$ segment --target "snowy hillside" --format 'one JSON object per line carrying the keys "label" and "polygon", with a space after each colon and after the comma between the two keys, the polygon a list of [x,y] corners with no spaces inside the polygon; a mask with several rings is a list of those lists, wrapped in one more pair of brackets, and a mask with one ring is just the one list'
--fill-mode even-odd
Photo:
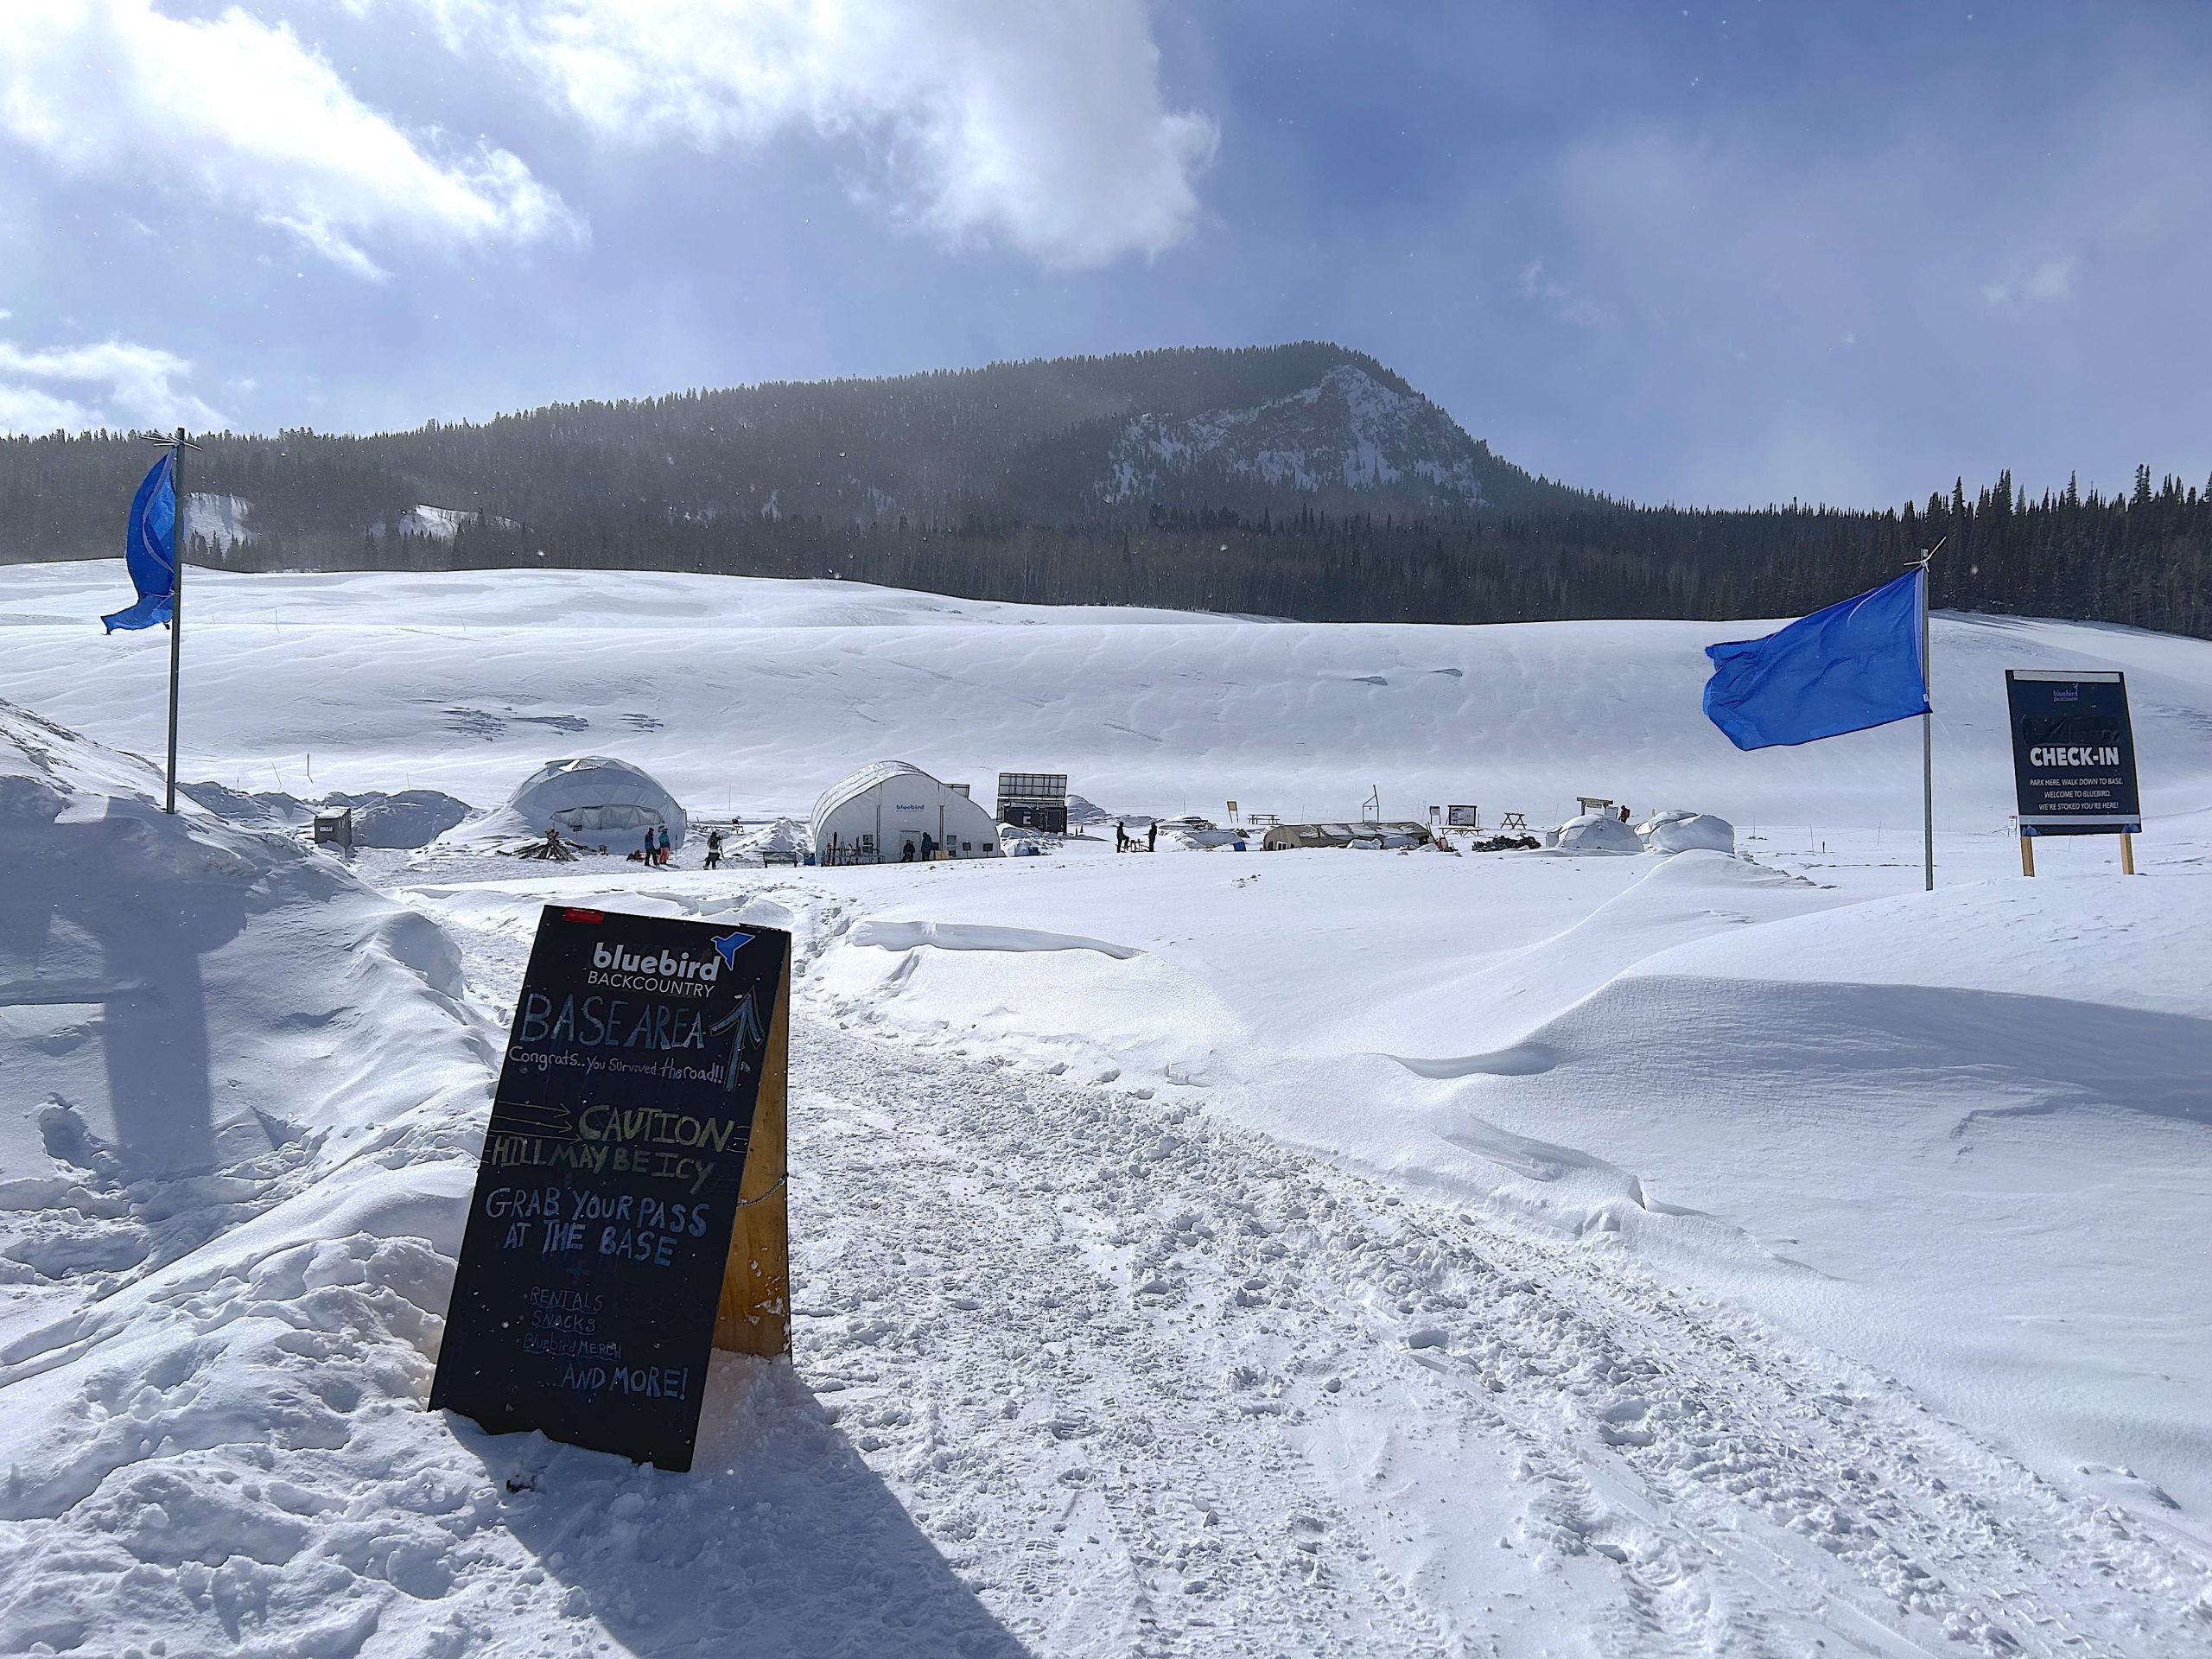
{"label": "snowy hillside", "polygon": [[[2212,1295],[2197,1248],[2212,1219],[2212,645],[2073,624],[1937,619],[1942,891],[1919,892],[1916,734],[1903,727],[1796,751],[1738,754],[1697,710],[1708,624],[1367,628],[988,605],[846,585],[554,573],[187,579],[186,776],[253,790],[439,788],[490,806],[545,759],[598,752],[638,762],[703,814],[791,812],[864,760],[904,758],[986,795],[999,767],[1052,767],[1109,810],[1353,815],[1373,785],[1393,816],[1454,800],[1557,822],[1585,791],[1733,818],[1746,856],[1176,852],[1117,858],[1095,838],[1039,858],[874,869],[541,868],[451,848],[336,860],[210,816],[152,810],[161,727],[165,640],[99,635],[119,572],[46,566],[0,575],[0,855],[40,879],[0,886],[0,1652],[722,1653],[2212,1656]],[[682,1478],[425,1413],[461,1206],[535,914],[549,899],[789,927],[798,943],[793,1066],[794,1363],[717,1359],[696,1473]],[[2017,874],[2000,709],[2005,666],[2126,669],[2145,766],[2144,876],[2119,877],[2108,842],[2048,843],[2036,882]]]}
{"label": "snowy hillside", "polygon": [[[1457,800],[1556,823],[1581,794],[1717,812],[1735,822],[1918,833],[1919,734],[1907,724],[1798,749],[1739,754],[1700,714],[1705,643],[1758,632],[1761,624],[1582,622],[1480,627],[1255,623],[1173,612],[1020,607],[830,582],[749,581],[668,574],[500,571],[440,575],[196,574],[188,587],[186,774],[252,790],[435,788],[492,806],[545,760],[600,751],[638,760],[694,809],[800,815],[823,788],[873,759],[902,759],[987,794],[999,770],[1066,770],[1076,791],[1116,811],[1273,811],[1287,818],[1354,817],[1375,785],[1389,818]],[[1940,826],[1964,836],[2001,833],[2013,808],[2002,711],[2005,667],[2128,670],[2149,814],[2161,822],[2212,810],[2212,645],[2104,626],[1939,615],[1935,626]],[[8,695],[112,742],[153,753],[161,743],[167,658],[142,636],[86,637],[84,620],[116,604],[118,568],[63,564],[11,569],[0,586]]]}
{"label": "snowy hillside", "polygon": [[1258,485],[1303,497],[1365,493],[1379,497],[1389,486],[1398,507],[1470,507],[1483,500],[1477,446],[1454,422],[1427,399],[1387,386],[1354,363],[1331,369],[1314,386],[1253,407],[1214,410],[1181,420],[1147,414],[1134,418],[1111,453],[1109,473],[1099,493],[1107,502],[1122,504],[1188,499],[1223,499],[1218,484]]}
{"label": "snowy hillside", "polygon": [[194,537],[204,541],[219,556],[229,549],[250,544],[256,536],[251,525],[252,503],[237,495],[193,493],[188,497],[188,528]]}

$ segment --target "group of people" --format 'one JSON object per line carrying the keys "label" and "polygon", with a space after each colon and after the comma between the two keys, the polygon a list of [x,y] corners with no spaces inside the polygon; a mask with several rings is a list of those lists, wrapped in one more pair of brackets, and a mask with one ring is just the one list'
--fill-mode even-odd
{"label": "group of people", "polygon": [[1128,833],[1125,822],[1117,822],[1116,827],[1116,849],[1117,853],[1141,849],[1149,853],[1156,850],[1158,823],[1154,821],[1148,824],[1141,842]]}
{"label": "group of people", "polygon": [[[919,861],[925,863],[933,861],[938,845],[931,834],[925,830],[921,833],[918,841]],[[916,861],[918,849],[916,841],[906,841],[902,847],[900,862],[912,862]]]}
{"label": "group of people", "polygon": [[642,850],[630,856],[639,858],[648,866],[664,867],[668,864],[671,854],[671,842],[667,828],[647,828],[644,833]]}

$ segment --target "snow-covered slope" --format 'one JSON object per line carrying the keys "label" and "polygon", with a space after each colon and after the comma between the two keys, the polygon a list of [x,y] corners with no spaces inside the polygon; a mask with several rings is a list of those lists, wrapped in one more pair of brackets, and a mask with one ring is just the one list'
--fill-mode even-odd
{"label": "snow-covered slope", "polygon": [[[16,1277],[0,1330],[0,1651],[482,1652],[1839,1654],[2212,1655],[2212,1293],[2194,1242],[2212,1230],[2212,645],[2104,628],[1939,619],[1944,889],[1921,894],[1910,728],[1779,754],[1738,755],[1695,709],[1707,624],[1334,629],[1147,613],[1030,610],[827,585],[593,575],[227,578],[188,588],[187,776],[360,789],[431,782],[488,803],[550,753],[623,753],[712,813],[797,804],[861,760],[891,755],[986,789],[997,766],[1053,766],[1111,808],[1287,808],[1467,800],[1557,820],[1584,791],[1727,816],[1750,857],[1183,852],[1119,858],[1079,839],[1050,857],[926,868],[642,871],[609,859],[543,871],[457,851],[365,854],[349,871],[284,839],[150,810],[145,766],[18,709],[0,712],[0,867],[41,879],[0,887],[0,1259]],[[791,927],[798,940],[793,1124],[797,1365],[716,1363],[698,1473],[680,1479],[421,1411],[494,1051],[541,904],[556,898]],[[2125,667],[2145,753],[2145,876],[2122,879],[2104,842],[2053,844],[2031,886],[2004,836],[2003,665]],[[88,571],[0,573],[5,693],[133,748],[159,741],[162,640],[103,641]]]}
{"label": "snow-covered slope", "polygon": [[[1490,823],[1513,809],[1541,825],[1573,817],[1576,795],[1719,813],[1747,836],[1777,826],[1878,829],[1902,842],[1919,826],[1919,733],[1909,723],[1797,749],[1739,754],[1700,714],[1705,643],[1758,632],[1758,624],[1580,622],[1466,628],[1258,623],[1164,612],[1017,607],[827,582],[753,581],[661,574],[499,571],[446,576],[197,575],[188,583],[183,774],[257,791],[436,787],[482,807],[497,804],[543,761],[584,751],[639,763],[702,815],[801,816],[822,789],[872,760],[900,759],[987,795],[999,769],[1067,771],[1072,789],[1116,811],[1273,811],[1289,820],[1358,817],[1370,786],[1380,785],[1385,817],[1421,817],[1429,804],[1473,801]],[[2212,810],[2212,645],[2108,626],[1942,616],[1935,623],[1939,827],[1967,836],[2002,832],[2013,805],[2004,731],[2004,668],[2120,667],[2127,671],[2153,823]],[[118,566],[15,567],[0,586],[8,694],[111,742],[159,752],[167,667],[161,639],[97,634],[96,613],[117,600]]]}
{"label": "snow-covered slope", "polygon": [[192,493],[188,499],[188,530],[194,538],[204,539],[219,556],[229,548],[250,544],[256,537],[251,524],[251,502],[238,495]]}
{"label": "snow-covered slope", "polygon": [[[206,1653],[239,1640],[243,1596],[303,1643],[336,1651],[376,1613],[350,1585],[367,1561],[294,1560],[334,1490],[308,1464],[400,1482],[448,1287],[474,1148],[463,1117],[481,1098],[487,1044],[460,1007],[461,961],[442,931],[282,838],[229,828],[195,810],[165,817],[149,769],[10,703],[0,706],[0,1376],[9,1480],[0,1501],[0,1651],[124,1651],[126,1640]],[[409,1525],[395,1518],[373,1554],[389,1563]]]}

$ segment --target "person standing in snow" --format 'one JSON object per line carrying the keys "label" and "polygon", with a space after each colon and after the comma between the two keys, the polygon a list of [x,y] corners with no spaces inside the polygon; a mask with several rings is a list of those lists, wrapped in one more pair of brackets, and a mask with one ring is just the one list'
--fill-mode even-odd
{"label": "person standing in snow", "polygon": [[721,860],[722,847],[722,838],[719,830],[710,831],[707,842],[705,859],[705,868],[711,869],[717,868]]}
{"label": "person standing in snow", "polygon": [[664,868],[669,865],[671,855],[671,840],[667,828],[664,824],[658,830],[659,864]]}
{"label": "person standing in snow", "polygon": [[1129,842],[1124,822],[1117,821],[1116,827],[1116,836],[1115,850],[1118,853],[1127,850]]}
{"label": "person standing in snow", "polygon": [[657,849],[652,830],[649,828],[644,832],[641,860],[648,867],[654,865]]}
{"label": "person standing in snow", "polygon": [[1156,845],[1158,825],[1156,819],[1148,827],[1145,849],[1149,853],[1156,851]]}

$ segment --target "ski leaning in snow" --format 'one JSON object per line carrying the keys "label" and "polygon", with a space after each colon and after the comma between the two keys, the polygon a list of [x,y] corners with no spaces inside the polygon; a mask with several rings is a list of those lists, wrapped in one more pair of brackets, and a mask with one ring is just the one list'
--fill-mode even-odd
{"label": "ski leaning in snow", "polygon": [[[723,931],[700,922],[547,906],[516,1011],[472,1201],[431,1405],[460,1411],[499,1433],[538,1427],[550,1437],[682,1471],[690,1469],[756,1112],[762,1104],[770,1030],[785,990],[791,939],[774,930]],[[771,1295],[779,1316],[786,1295],[777,1286]]]}

